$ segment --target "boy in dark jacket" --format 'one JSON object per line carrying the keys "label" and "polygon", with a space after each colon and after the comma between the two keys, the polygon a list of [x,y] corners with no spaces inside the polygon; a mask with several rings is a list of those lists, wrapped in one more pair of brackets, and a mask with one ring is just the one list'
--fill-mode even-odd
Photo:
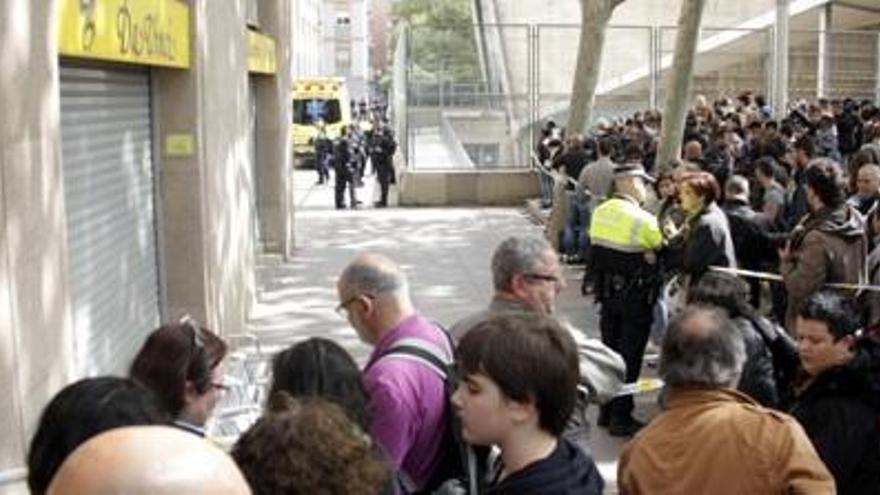
{"label": "boy in dark jacket", "polygon": [[451,399],[461,420],[464,440],[477,445],[497,445],[501,452],[496,471],[489,484],[488,494],[598,495],[602,493],[604,483],[592,459],[572,443],[560,436],[575,405],[578,376],[578,358],[574,340],[556,320],[535,314],[496,316],[469,331],[461,341],[457,350],[462,383]]}
{"label": "boy in dark jacket", "polygon": [[867,338],[858,338],[855,334],[858,324],[855,311],[839,294],[827,291],[820,291],[810,297],[799,310],[796,324],[801,361],[806,381],[800,388],[790,412],[801,423],[820,456],[834,477],[839,493],[843,495],[876,494],[880,483],[880,384],[880,346],[877,341]]}

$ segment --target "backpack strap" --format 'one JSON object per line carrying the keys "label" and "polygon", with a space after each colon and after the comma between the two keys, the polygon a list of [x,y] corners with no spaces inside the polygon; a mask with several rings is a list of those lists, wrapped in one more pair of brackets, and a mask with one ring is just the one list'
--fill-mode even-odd
{"label": "backpack strap", "polygon": [[375,363],[389,356],[393,356],[418,362],[422,364],[438,375],[441,379],[445,381],[448,375],[447,370],[452,364],[451,356],[443,352],[432,343],[424,339],[418,338],[407,338],[396,341],[391,347],[387,349],[376,359]]}
{"label": "backpack strap", "polygon": [[421,363],[439,375],[441,379],[446,383],[450,368],[454,366],[454,352],[455,346],[451,335],[443,326],[436,322],[431,322],[446,339],[448,346],[448,351],[443,349],[432,342],[420,337],[410,337],[401,339],[393,343],[389,348],[382,352],[370,366],[374,365],[387,356],[395,356]]}

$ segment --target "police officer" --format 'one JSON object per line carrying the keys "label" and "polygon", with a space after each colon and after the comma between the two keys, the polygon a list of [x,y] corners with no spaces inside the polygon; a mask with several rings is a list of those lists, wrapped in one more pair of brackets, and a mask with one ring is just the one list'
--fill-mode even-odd
{"label": "police officer", "polygon": [[[652,309],[661,284],[655,251],[662,246],[662,235],[655,216],[640,206],[646,199],[646,182],[654,181],[638,163],[625,163],[614,168],[614,194],[598,206],[593,214],[590,227],[591,247],[590,268],[595,276],[595,292],[597,300],[601,305],[600,326],[602,342],[621,354],[626,364],[626,379],[629,384],[638,379],[652,320]],[[611,436],[631,436],[643,425],[631,416],[634,406],[632,396],[614,398],[600,409],[599,426],[608,427]]]}
{"label": "police officer", "polygon": [[341,209],[345,208],[345,188],[349,187],[350,204],[351,208],[357,208],[357,203],[356,194],[354,181],[355,177],[349,132],[348,128],[342,127],[339,137],[333,145],[333,160],[335,176],[335,205],[337,209]]}
{"label": "police officer", "polygon": [[380,188],[380,200],[374,204],[378,207],[386,207],[389,188],[391,182],[394,174],[393,159],[394,152],[396,151],[396,143],[391,129],[380,121],[375,124],[372,134],[370,145],[370,157],[373,169],[376,173]]}

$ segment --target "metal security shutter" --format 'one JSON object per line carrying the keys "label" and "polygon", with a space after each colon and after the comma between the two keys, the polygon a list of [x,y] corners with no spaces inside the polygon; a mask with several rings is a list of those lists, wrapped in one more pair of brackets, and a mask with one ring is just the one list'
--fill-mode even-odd
{"label": "metal security shutter", "polygon": [[63,169],[71,288],[72,294],[77,365],[82,376],[124,372],[147,335],[159,322],[159,302],[154,192],[149,71],[135,69],[86,67],[62,65],[60,71]]}
{"label": "metal security shutter", "polygon": [[248,151],[247,155],[250,162],[250,169],[252,176],[253,189],[252,187],[250,205],[251,209],[253,226],[253,239],[258,251],[260,250],[261,242],[261,226],[258,206],[259,196],[259,183],[257,153],[257,100],[256,95],[257,87],[253,75],[249,79],[248,104]]}

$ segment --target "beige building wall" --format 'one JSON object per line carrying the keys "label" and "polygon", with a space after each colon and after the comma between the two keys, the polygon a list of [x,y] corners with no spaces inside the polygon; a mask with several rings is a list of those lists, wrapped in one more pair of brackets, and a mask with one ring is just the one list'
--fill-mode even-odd
{"label": "beige building wall", "polygon": [[[292,115],[290,100],[290,90],[292,86],[293,56],[295,52],[290,43],[276,43],[278,70],[274,77],[256,76],[257,86],[257,154],[258,162],[256,179],[260,195],[258,202],[261,223],[262,241],[266,251],[289,256],[294,248],[294,222],[292,170],[292,144],[290,138]],[[274,0],[260,0],[259,7],[262,31],[277,40],[291,39],[295,16],[290,2]]]}
{"label": "beige building wall", "polygon": [[207,321],[223,334],[242,332],[254,293],[254,246],[250,196],[254,190],[254,182],[248,160],[248,85],[246,33],[244,29],[245,12],[240,1],[219,9],[213,0],[198,0],[193,7],[197,26],[195,34],[197,60],[193,69],[200,81],[199,98],[203,106],[200,120],[202,136],[200,151],[202,160],[205,224],[204,244],[207,264],[206,297],[209,312]]}
{"label": "beige building wall", "polygon": [[0,471],[22,466],[26,447],[42,407],[53,394],[70,380],[73,372],[69,296],[66,266],[66,241],[60,153],[59,92],[57,52],[52,40],[54,31],[53,2],[34,2],[27,0],[8,0],[0,8],[0,105],[4,112],[0,123],[0,284],[0,398]]}
{"label": "beige building wall", "polygon": [[[214,0],[190,0],[191,67],[187,69],[152,69],[156,115],[156,167],[161,177],[157,198],[164,318],[170,320],[189,313],[224,335],[243,331],[255,291],[255,245],[252,209],[255,180],[275,188],[264,187],[267,197],[256,200],[268,228],[263,232],[275,241],[267,244],[284,253],[292,249],[293,217],[289,131],[290,43],[290,6],[288,0],[259,0],[262,31],[276,40],[278,75],[257,76],[258,142],[260,149],[259,178],[254,178],[248,155],[248,50],[245,21],[248,3],[243,0],[219,3]],[[23,466],[27,448],[42,409],[57,391],[75,379],[67,251],[60,126],[59,63],[56,28],[59,1],[8,0],[0,4],[0,151],[0,398],[0,478]],[[191,134],[196,145],[191,156],[167,157],[164,139],[170,134]],[[14,486],[0,485],[0,493],[25,493],[22,482]]]}

